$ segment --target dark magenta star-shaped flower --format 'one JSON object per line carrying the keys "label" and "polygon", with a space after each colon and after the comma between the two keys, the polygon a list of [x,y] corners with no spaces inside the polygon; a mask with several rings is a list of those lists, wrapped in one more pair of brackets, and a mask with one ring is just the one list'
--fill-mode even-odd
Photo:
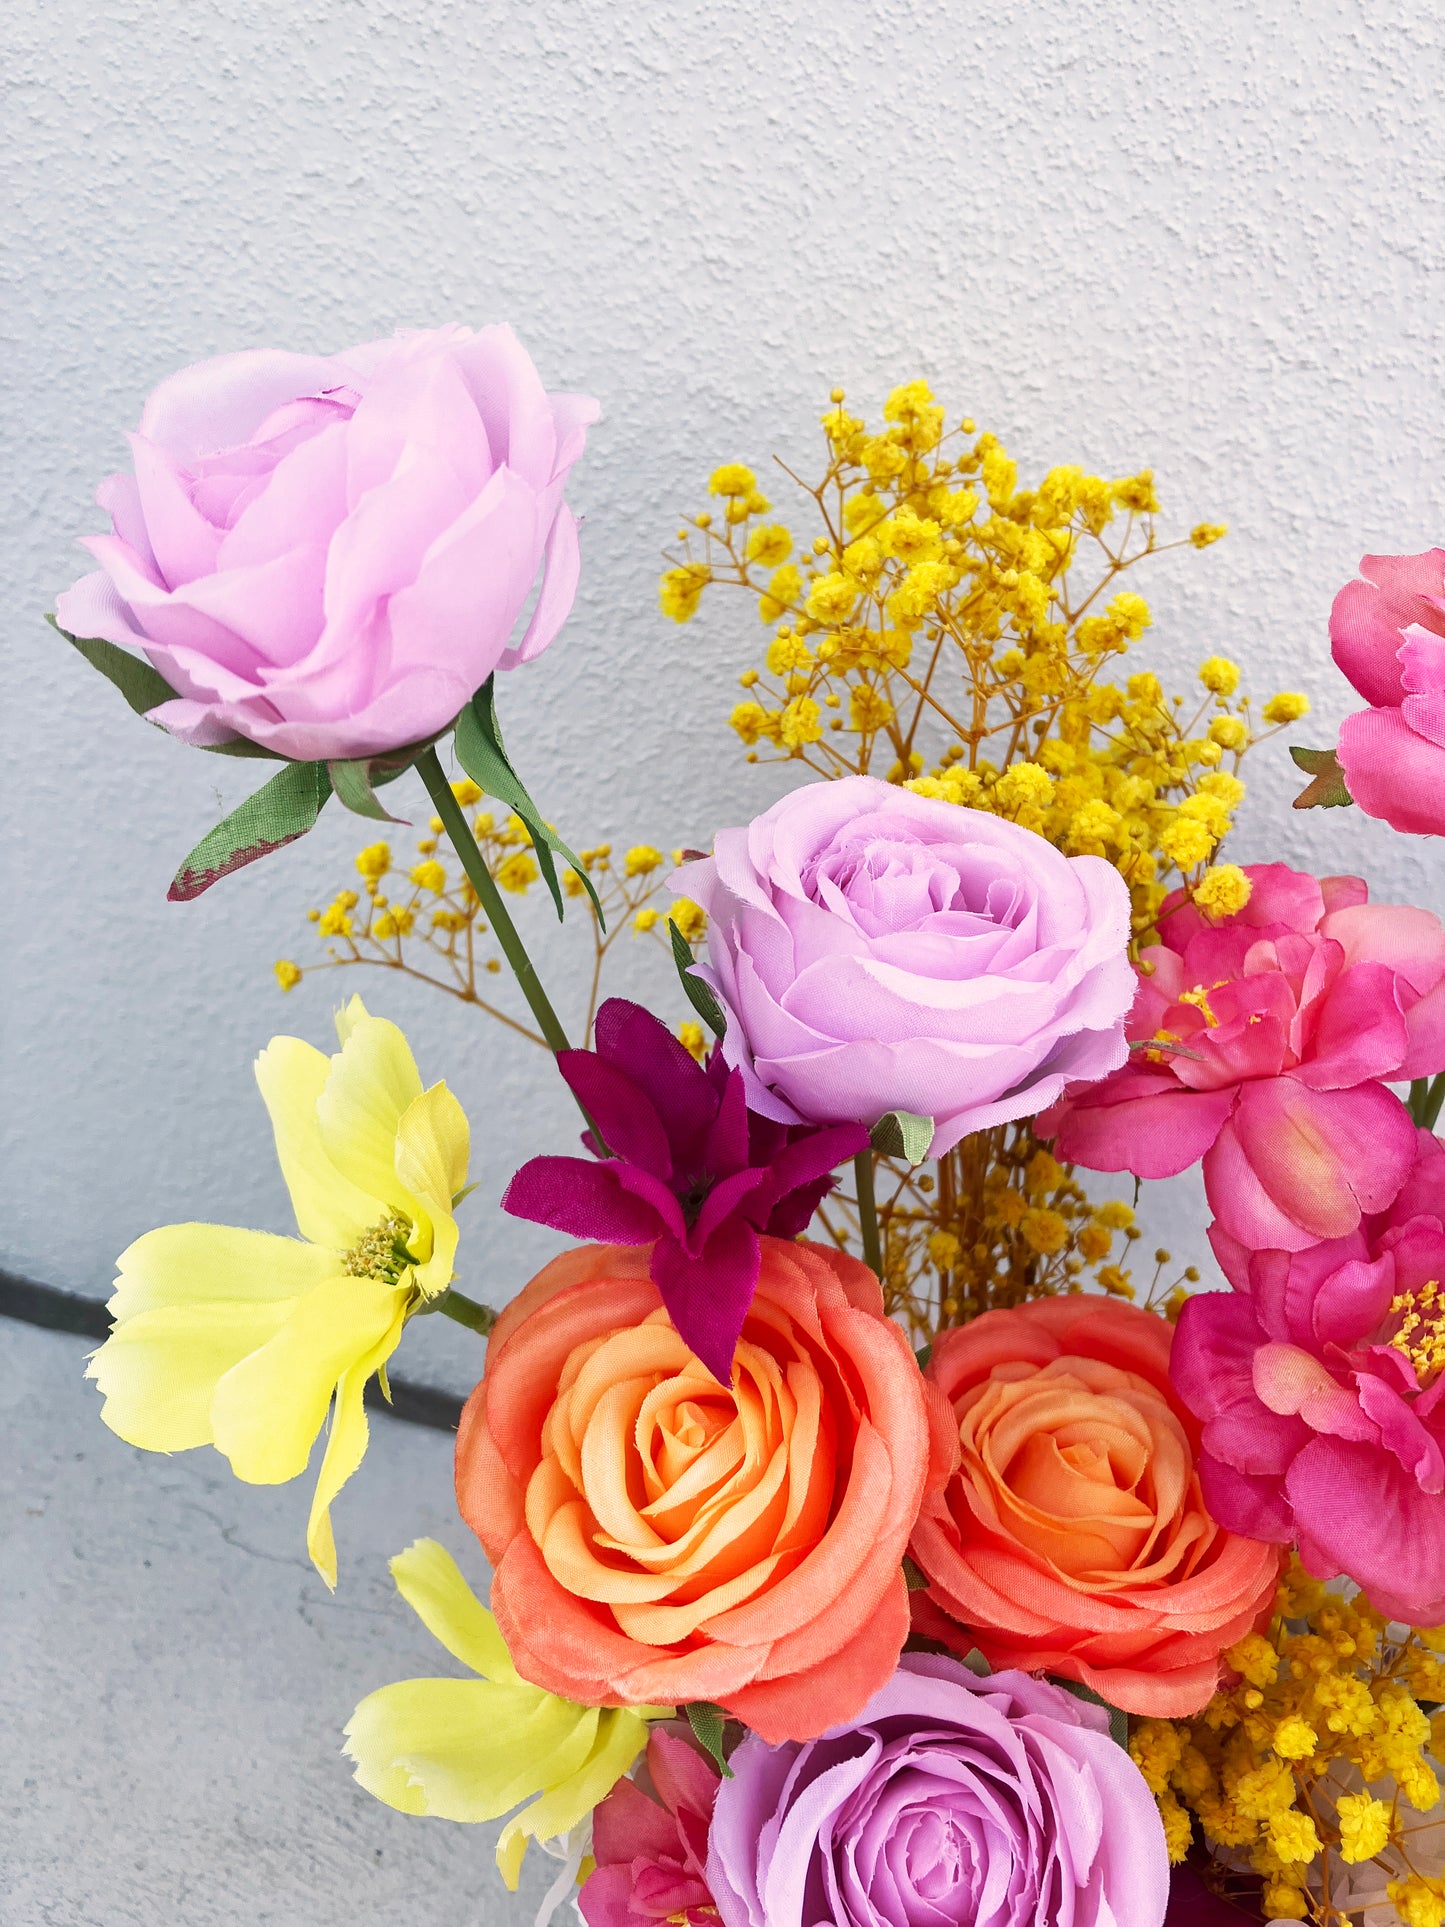
{"label": "dark magenta star-shaped flower", "polygon": [[730,1384],[733,1354],[758,1281],[761,1233],[787,1238],[804,1231],[840,1163],[867,1147],[869,1134],[861,1124],[820,1128],[779,1124],[747,1109],[741,1072],[729,1069],[715,1048],[704,1066],[652,1013],[625,999],[604,1002],[595,1024],[595,1049],[558,1052],[557,1067],[605,1142],[607,1158],[590,1131],[582,1139],[596,1160],[545,1155],[528,1161],[514,1176],[502,1201],[506,1211],[592,1242],[654,1245],[649,1272],[681,1337],[721,1383]]}

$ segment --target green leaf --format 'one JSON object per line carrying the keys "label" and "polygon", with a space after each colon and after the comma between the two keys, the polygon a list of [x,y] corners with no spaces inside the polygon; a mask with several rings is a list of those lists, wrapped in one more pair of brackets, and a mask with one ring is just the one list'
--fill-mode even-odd
{"label": "green leaf", "polygon": [[[388,812],[375,796],[373,788],[373,758],[331,761],[326,766],[332,788],[342,804],[354,813],[367,818],[392,823],[406,822]],[[401,769],[393,769],[374,780],[395,780]]]}
{"label": "green leaf", "polygon": [[711,988],[705,981],[692,974],[693,953],[690,946],[675,922],[669,919],[668,926],[673,956],[683,990],[694,1010],[720,1041],[726,1033],[726,1016]]}
{"label": "green leaf", "polygon": [[890,1111],[877,1121],[870,1134],[871,1147],[885,1156],[904,1158],[911,1166],[924,1162],[935,1131],[934,1119],[903,1111]]}
{"label": "green leaf", "polygon": [[489,677],[457,719],[454,738],[457,757],[464,770],[486,793],[498,799],[522,819],[532,838],[534,853],[560,919],[564,916],[563,899],[555,868],[554,853],[582,880],[604,933],[607,928],[598,896],[590,877],[578,858],[546,823],[513,768],[503,746],[495,709],[493,679]]}
{"label": "green leaf", "polygon": [[1113,1706],[1087,1685],[1075,1680],[1049,1676],[1052,1683],[1078,1699],[1103,1708],[1109,1716],[1110,1735],[1116,1744],[1127,1749],[1128,1739],[1128,1717],[1126,1713]]}
{"label": "green leaf", "polygon": [[[177,697],[177,693],[149,662],[106,640],[78,638],[61,629],[53,614],[47,613],[45,620],[95,668],[116,687],[134,712],[146,716],[150,710]],[[198,746],[215,753],[232,756],[284,760],[275,752],[242,738],[220,744]]]}
{"label": "green leaf", "polygon": [[902,1567],[906,1586],[909,1593],[927,1590],[931,1582],[911,1558],[905,1554],[902,1563]]}
{"label": "green leaf", "polygon": [[963,1656],[961,1663],[977,1677],[986,1678],[991,1676],[992,1668],[983,1653],[976,1646]]}
{"label": "green leaf", "polygon": [[332,790],[325,763],[288,763],[271,779],[207,834],[182,864],[167,893],[170,901],[191,901],[223,877],[310,831]]}
{"label": "green leaf", "polygon": [[722,1751],[725,1727],[725,1716],[721,1708],[710,1702],[701,1701],[688,1703],[684,1708],[693,1733],[698,1742],[716,1763],[725,1778],[735,1777]]}
{"label": "green leaf", "polygon": [[1293,807],[1297,809],[1343,807],[1354,802],[1335,750],[1313,750],[1292,745],[1289,753],[1297,766],[1311,775],[1313,780],[1294,800]]}

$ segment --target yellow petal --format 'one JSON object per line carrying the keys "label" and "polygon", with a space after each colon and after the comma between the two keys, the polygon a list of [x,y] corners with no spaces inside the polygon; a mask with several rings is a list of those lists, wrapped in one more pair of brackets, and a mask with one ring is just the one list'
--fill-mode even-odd
{"label": "yellow petal", "polygon": [[230,1459],[235,1475],[248,1482],[266,1484],[288,1481],[302,1473],[340,1378],[389,1339],[383,1356],[393,1349],[411,1300],[408,1293],[374,1278],[337,1275],[324,1282],[294,1304],[285,1323],[265,1346],[240,1361],[217,1384],[212,1407],[215,1445]]}
{"label": "yellow petal", "polygon": [[369,1430],[364,1404],[365,1383],[374,1373],[379,1375],[400,1337],[401,1325],[399,1321],[368,1354],[343,1373],[337,1384],[330,1432],[308,1520],[307,1547],[314,1564],[328,1587],[334,1591],[337,1583],[337,1558],[329,1509],[343,1486],[359,1466],[367,1449]]}
{"label": "yellow petal", "polygon": [[345,1730],[346,1751],[356,1764],[356,1779],[375,1796],[400,1809],[468,1823],[496,1819],[543,1786],[554,1771],[568,1778],[591,1751],[597,1714],[519,1681],[503,1686],[484,1680],[420,1679],[383,1687],[360,1703]]}
{"label": "yellow petal", "polygon": [[469,1151],[469,1126],[464,1110],[444,1083],[438,1083],[411,1102],[398,1124],[393,1157],[396,1174],[424,1209],[425,1223],[418,1222],[410,1247],[420,1260],[415,1275],[420,1288],[430,1297],[446,1288],[452,1279],[458,1235],[452,1211],[452,1199],[466,1186]]}
{"label": "yellow petal", "polygon": [[337,1270],[333,1256],[299,1240],[228,1226],[192,1223],[162,1227],[144,1235],[129,1246],[117,1261],[117,1280],[108,1308],[119,1324],[142,1312],[228,1301],[259,1304],[296,1299]]}
{"label": "yellow petal", "polygon": [[369,1013],[359,993],[353,993],[348,1003],[336,1011],[334,1021],[340,1044],[344,1046],[359,1021],[368,1017]]}
{"label": "yellow petal", "polygon": [[466,1582],[453,1558],[438,1541],[422,1537],[392,1559],[389,1565],[398,1590],[435,1638],[456,1658],[476,1672],[499,1683],[515,1679],[515,1667],[494,1618]]}
{"label": "yellow petal", "polygon": [[335,1250],[349,1249],[384,1213],[390,1193],[372,1195],[352,1184],[333,1164],[323,1143],[317,1107],[331,1071],[332,1060],[299,1038],[276,1036],[256,1060],[255,1074],[272,1123],[278,1159],[291,1199],[298,1227],[304,1237]]}
{"label": "yellow petal", "polygon": [[634,1763],[646,1741],[647,1723],[635,1709],[604,1709],[600,1711],[595,1739],[584,1762],[566,1778],[552,1783],[507,1826],[499,1840],[496,1852],[497,1863],[507,1887],[515,1891],[527,1839],[550,1840],[569,1833],[609,1792]]}
{"label": "yellow petal", "polygon": [[403,1033],[392,1022],[362,1014],[354,1018],[340,1052],[331,1059],[329,1072],[316,1104],[321,1138],[330,1161],[358,1190],[405,1211],[415,1223],[419,1207],[396,1173],[396,1134],[403,1114],[422,1093],[421,1079]]}
{"label": "yellow petal", "polygon": [[217,1382],[243,1358],[268,1343],[289,1313],[288,1300],[250,1305],[219,1303],[172,1307],[139,1313],[117,1328],[88,1361],[87,1376],[96,1381],[105,1399],[100,1414],[107,1426],[129,1444],[156,1452],[181,1451],[213,1443],[212,1403]]}

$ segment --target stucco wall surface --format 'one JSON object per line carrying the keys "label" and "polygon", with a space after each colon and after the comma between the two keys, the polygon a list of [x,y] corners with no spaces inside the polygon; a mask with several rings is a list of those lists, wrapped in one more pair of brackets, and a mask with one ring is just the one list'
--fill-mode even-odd
{"label": "stucco wall surface", "polygon": [[[186,907],[164,901],[177,860],[255,781],[248,766],[186,750],[148,729],[40,623],[55,594],[87,565],[73,539],[103,525],[92,499],[153,383],[180,363],[247,346],[333,350],[402,325],[510,320],[551,386],[592,391],[606,409],[572,489],[585,518],[583,588],[563,639],[500,692],[509,745],[569,839],[695,845],[771,802],[790,773],[746,766],[724,719],[761,638],[755,615],[723,598],[685,630],[656,611],[657,553],[721,459],[813,461],[828,388],[875,412],[890,385],[916,374],[1005,439],[1027,475],[1062,460],[1117,474],[1151,463],[1174,526],[1225,519],[1226,543],[1161,559],[1142,582],[1156,618],[1135,659],[1182,687],[1207,653],[1239,656],[1256,691],[1300,686],[1317,702],[1303,740],[1327,742],[1349,702],[1325,650],[1329,600],[1364,551],[1423,549],[1445,532],[1439,429],[1445,266],[1437,81],[1445,32],[1436,0],[1028,0],[837,0],[825,10],[754,0],[532,0],[267,0],[10,0],[1,23],[6,398],[0,589],[4,655],[0,1264],[35,1278],[104,1295],[115,1253],[150,1225],[197,1216],[286,1229],[285,1205],[249,1063],[274,1029],[325,1041],[331,1007],[351,987],[409,1027],[426,1077],[446,1076],[472,1114],[477,1176],[461,1263],[467,1288],[500,1303],[555,1243],[491,1209],[520,1154],[564,1145],[574,1126],[544,1059],[448,1000],[385,975],[315,975],[283,1000],[270,964],[315,945],[304,912],[342,886],[370,828],[332,809],[312,836]],[[1366,873],[1379,896],[1445,906],[1440,855],[1353,813],[1290,815],[1295,776],[1278,744],[1261,754],[1234,855]],[[408,1339],[404,1370],[464,1388],[476,1374],[470,1338],[449,1325]],[[539,912],[527,925],[569,1014],[581,993],[581,930],[558,934]],[[1182,1257],[1202,1251],[1200,1199],[1184,1180],[1160,1193],[1151,1223]],[[167,1549],[178,1596],[225,1584],[200,1541],[178,1531]],[[662,959],[631,939],[613,987],[664,991]],[[445,1506],[444,1471],[417,1463],[419,1506]]]}

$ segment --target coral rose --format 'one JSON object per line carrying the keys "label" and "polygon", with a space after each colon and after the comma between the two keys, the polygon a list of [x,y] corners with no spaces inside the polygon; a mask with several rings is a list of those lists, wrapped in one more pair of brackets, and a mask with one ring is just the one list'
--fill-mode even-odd
{"label": "coral rose", "polygon": [[1319,1242],[1304,1251],[1248,1250],[1212,1230],[1214,1250],[1234,1289],[1191,1297],[1181,1314],[1172,1367],[1181,1395],[1203,1423],[1202,1481],[1212,1512],[1237,1530],[1282,1543],[1297,1541],[1305,1566],[1322,1579],[1344,1573],[1363,1587],[1378,1610],[1411,1624],[1436,1624],[1445,1616],[1445,1148],[1422,1129],[1413,1168],[1393,1205],[1344,1238]]}
{"label": "coral rose", "polygon": [[782,1122],[874,1125],[893,1109],[925,1116],[936,1125],[928,1155],[937,1159],[969,1133],[1033,1114],[1059,1097],[1068,1083],[1098,1078],[1126,1062],[1123,1025],[1135,988],[1128,959],[1129,893],[1115,867],[1096,856],[1067,858],[1040,836],[986,812],[919,795],[873,778],[857,776],[798,788],[746,827],[719,831],[712,857],[687,863],[670,882],[709,912],[708,964],[699,966],[729,1013],[723,1056],[743,1073],[750,1107]]}
{"label": "coral rose", "polygon": [[1437,549],[1414,555],[1363,557],[1360,577],[1339,591],[1331,610],[1330,631],[1334,661],[1372,707],[1347,717],[1341,727],[1337,754],[1352,796],[1362,809],[1402,832],[1445,834],[1445,550]]}
{"label": "coral rose", "polygon": [[1344,1236],[1394,1197],[1414,1156],[1414,1127],[1404,1105],[1384,1085],[1445,1069],[1445,930],[1436,916],[1418,907],[1369,904],[1366,883],[1352,876],[1317,878],[1277,863],[1247,868],[1252,893],[1242,911],[1214,922],[1178,891],[1165,900],[1159,919],[1160,944],[1144,950],[1128,1032],[1131,1041],[1160,1044],[1102,1082],[1072,1091],[1035,1125],[1064,1162],[1153,1179],[1174,1175],[1202,1158],[1208,1203],[1227,1234],[1252,1248],[1303,1249],[1323,1237]]}
{"label": "coral rose", "polygon": [[[582,395],[547,394],[525,349],[506,326],[474,332],[453,326],[370,343],[327,358],[262,349],[206,361],[169,376],[149,397],[132,443],[135,473],[110,476],[97,494],[114,530],[83,542],[101,566],[57,599],[57,622],[73,636],[139,647],[176,693],[148,717],[184,740],[209,747],[242,737],[293,760],[353,759],[411,744],[447,727],[491,671],[534,659],[552,640],[569,611],[578,579],[578,536],[562,493],[599,406]],[[529,626],[514,648],[511,633],[541,572],[542,584]]]}
{"label": "coral rose", "polygon": [[962,1464],[944,1492],[926,1498],[910,1551],[931,1583],[914,1601],[919,1630],[963,1650],[976,1644],[993,1664],[1053,1673],[1080,1681],[1128,1712],[1173,1719],[1199,1710],[1215,1691],[1221,1651],[1248,1632],[1273,1600],[1280,1562],[1277,1550],[1221,1529],[1205,1509],[1195,1465],[1197,1428],[1169,1382],[1172,1327],[1156,1314],[1082,1294],[993,1311],[941,1335],[927,1369],[957,1414]]}
{"label": "coral rose", "polygon": [[884,1317],[880,1284],[865,1266],[830,1249],[763,1236],[758,1284],[737,1349],[730,1388],[721,1386],[670,1325],[642,1247],[585,1246],[553,1260],[502,1314],[491,1336],[485,1375],[464,1412],[456,1453],[458,1505],[495,1565],[491,1604],[522,1676],[589,1705],[714,1701],[770,1739],[809,1737],[858,1709],[891,1674],[910,1627],[902,1558],[925,1491],[942,1487],[956,1450],[945,1404],[925,1383],[902,1332]]}

